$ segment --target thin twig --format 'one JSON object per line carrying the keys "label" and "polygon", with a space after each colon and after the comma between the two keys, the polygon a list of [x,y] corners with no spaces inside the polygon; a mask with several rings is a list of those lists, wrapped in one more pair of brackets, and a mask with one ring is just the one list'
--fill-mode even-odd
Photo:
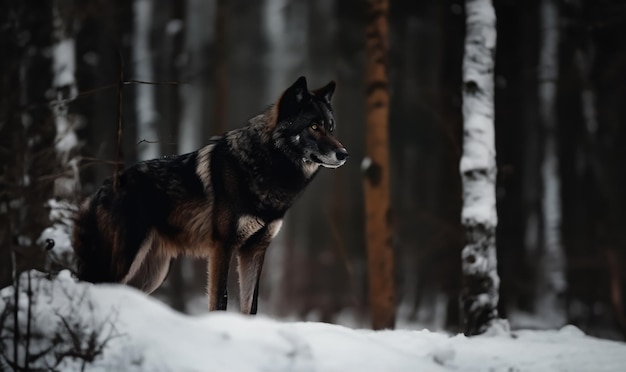
{"label": "thin twig", "polygon": [[120,62],[120,68],[118,84],[118,118],[117,141],[117,145],[114,171],[113,180],[113,190],[114,194],[117,190],[118,182],[118,175],[120,167],[120,160],[122,156],[122,148],[121,144],[122,138],[122,134],[123,126],[122,128],[123,116],[123,91],[124,79],[123,72],[124,66],[123,57],[121,51],[119,52]]}
{"label": "thin twig", "polygon": [[151,144],[156,144],[161,142],[158,140],[154,141],[143,139],[142,139],[137,142],[137,145],[144,143]]}
{"label": "thin twig", "polygon": [[32,305],[33,298],[31,273],[30,269],[27,273],[27,291],[28,301],[27,314],[26,337],[26,341],[24,361],[24,367],[26,371],[30,370],[29,366],[30,356],[30,343],[32,335],[31,332]]}
{"label": "thin twig", "polygon": [[91,162],[85,165],[85,166],[89,165],[104,164],[112,165],[121,164],[112,160],[107,160],[91,157],[82,156],[80,161],[87,161]]}
{"label": "thin twig", "polygon": [[360,302],[356,294],[356,281],[354,277],[354,273],[347,254],[343,238],[330,212],[326,210],[327,217],[327,221],[329,221],[330,230],[334,240],[335,240],[335,244],[331,246],[336,247],[336,250],[346,272],[348,278],[348,282],[350,289],[352,300],[355,306],[358,308],[360,307]]}
{"label": "thin twig", "polygon": [[[37,184],[37,188],[45,188],[48,184],[47,182],[52,182],[61,177],[66,177],[71,176],[74,174],[72,169],[68,169],[52,174],[41,176],[36,178]],[[92,161],[85,164],[81,164],[78,168],[79,170],[83,170],[87,168],[101,164],[107,164],[116,166],[123,165],[123,162],[119,162],[102,160],[98,160],[96,161]],[[22,185],[3,184],[7,188],[21,189]],[[95,158],[83,158],[80,160],[89,160]]]}
{"label": "thin twig", "polygon": [[604,254],[606,259],[609,275],[610,297],[617,323],[622,332],[623,335],[626,339],[626,316],[624,316],[624,304],[622,296],[622,288],[621,284],[619,263],[621,262],[618,251],[616,249],[609,247],[604,247]]}
{"label": "thin twig", "polygon": [[168,85],[177,86],[183,84],[185,84],[185,82],[171,81],[154,81],[156,82],[138,80],[134,79],[130,79],[132,80],[123,81],[124,85],[138,84],[157,85]]}
{"label": "thin twig", "polygon": [[[19,112],[25,112],[30,111],[44,107],[48,107],[52,105],[67,104],[81,98],[119,86],[119,81],[99,87],[93,88],[77,93],[74,97],[63,99],[46,101],[42,103],[35,103],[18,107],[15,109]],[[137,84],[160,85],[180,86],[179,85],[189,84],[189,81],[157,81],[153,82],[133,79],[131,80],[123,81],[122,84],[127,85]]]}
{"label": "thin twig", "polygon": [[152,144],[160,143],[164,145],[178,146],[177,145],[179,144],[172,142],[163,142],[159,140],[154,141],[143,139],[142,139],[138,141],[136,145],[139,145],[143,143]]}
{"label": "thin twig", "polygon": [[[19,320],[18,316],[19,306],[19,274],[17,266],[17,260],[15,248],[11,242],[9,245],[11,252],[11,257],[13,269],[13,275],[14,297],[13,319],[14,323],[13,342],[13,360],[16,365],[19,365],[18,357],[19,339]],[[13,232],[12,219],[9,219],[9,237],[12,237]],[[9,240],[12,242],[12,239]]]}

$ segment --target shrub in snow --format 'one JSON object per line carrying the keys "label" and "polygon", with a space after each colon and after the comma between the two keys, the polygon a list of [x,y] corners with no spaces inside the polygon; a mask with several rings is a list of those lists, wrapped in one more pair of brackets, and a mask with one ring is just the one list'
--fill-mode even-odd
{"label": "shrub in snow", "polygon": [[[94,305],[87,287],[82,288],[68,284],[69,272],[65,271],[60,274],[67,280],[48,280],[45,274],[34,272],[26,272],[22,274],[19,288],[9,287],[0,292],[0,368],[7,367],[13,370],[82,370],[89,364],[100,358],[109,341],[120,335],[115,326],[117,312],[113,309],[97,309]],[[101,311],[107,311],[108,315],[102,316]]]}

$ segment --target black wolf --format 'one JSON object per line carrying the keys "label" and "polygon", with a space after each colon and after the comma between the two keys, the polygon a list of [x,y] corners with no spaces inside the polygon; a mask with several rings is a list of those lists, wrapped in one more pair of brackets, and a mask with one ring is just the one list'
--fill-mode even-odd
{"label": "black wolf", "polygon": [[349,153],[334,136],[335,122],[330,102],[335,89],[334,81],[319,89],[309,92],[305,78],[301,77],[265,112],[249,120],[248,125],[211,139],[207,145],[192,153],[141,162],[120,173],[116,186],[110,179],[93,195],[82,203],[76,218],[72,244],[78,257],[78,277],[89,282],[115,282],[126,283],[149,293],[158,288],[166,277],[171,259],[181,254],[208,259],[208,310],[225,310],[227,305],[227,280],[231,255],[236,254],[240,286],[241,312],[248,314],[256,313],[259,279],[266,249],[281,227],[283,216],[321,167],[335,168],[344,165]]}

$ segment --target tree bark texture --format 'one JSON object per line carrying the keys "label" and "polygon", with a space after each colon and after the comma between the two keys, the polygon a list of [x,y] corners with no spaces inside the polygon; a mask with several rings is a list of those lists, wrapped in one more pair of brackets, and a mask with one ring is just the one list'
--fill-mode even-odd
{"label": "tree bark texture", "polygon": [[76,67],[74,31],[72,27],[75,20],[70,14],[74,1],[60,0],[53,1],[52,12],[53,35],[52,46],[52,89],[55,95],[51,104],[56,130],[55,147],[60,175],[54,181],[54,196],[70,200],[76,199],[80,189],[79,164],[79,142],[75,130],[78,119],[70,110],[69,103],[77,97],[78,89],[75,73]]}
{"label": "tree bark texture", "polygon": [[366,151],[367,157],[363,165],[365,176],[364,185],[366,228],[366,241],[368,257],[369,293],[373,329],[394,328],[395,319],[394,268],[390,214],[390,188],[388,136],[389,98],[387,69],[388,57],[388,0],[369,0],[367,4],[366,45]]}
{"label": "tree bark texture", "polygon": [[466,244],[462,251],[463,286],[461,294],[465,335],[484,334],[498,318],[499,282],[497,271],[496,246],[495,236],[497,223],[495,192],[496,173],[493,99],[494,95],[494,58],[496,42],[496,22],[495,13],[491,0],[466,0],[466,28],[465,51],[463,62],[463,152],[460,164],[460,169],[463,187],[463,198],[462,221],[466,235]]}
{"label": "tree bark texture", "polygon": [[540,15],[541,39],[539,69],[539,120],[541,124],[543,136],[543,155],[541,167],[542,185],[542,210],[544,226],[540,253],[539,251],[538,264],[535,312],[543,316],[550,315],[555,318],[551,320],[556,327],[565,322],[564,305],[561,298],[566,287],[564,268],[565,257],[561,240],[561,180],[559,170],[558,138],[556,105],[557,89],[557,82],[559,74],[558,56],[559,46],[559,18],[557,5],[554,0],[542,0],[540,6]]}

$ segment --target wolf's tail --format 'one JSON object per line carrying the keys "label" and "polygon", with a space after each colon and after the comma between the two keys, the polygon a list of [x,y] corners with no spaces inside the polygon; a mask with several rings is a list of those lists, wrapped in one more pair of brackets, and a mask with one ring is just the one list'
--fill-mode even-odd
{"label": "wolf's tail", "polygon": [[112,277],[111,263],[111,252],[106,248],[105,239],[99,227],[96,203],[91,199],[84,203],[79,209],[76,215],[74,226],[72,241],[73,248],[77,257],[77,267],[76,272],[79,279],[85,281],[96,283],[105,282],[114,282],[115,278]]}

